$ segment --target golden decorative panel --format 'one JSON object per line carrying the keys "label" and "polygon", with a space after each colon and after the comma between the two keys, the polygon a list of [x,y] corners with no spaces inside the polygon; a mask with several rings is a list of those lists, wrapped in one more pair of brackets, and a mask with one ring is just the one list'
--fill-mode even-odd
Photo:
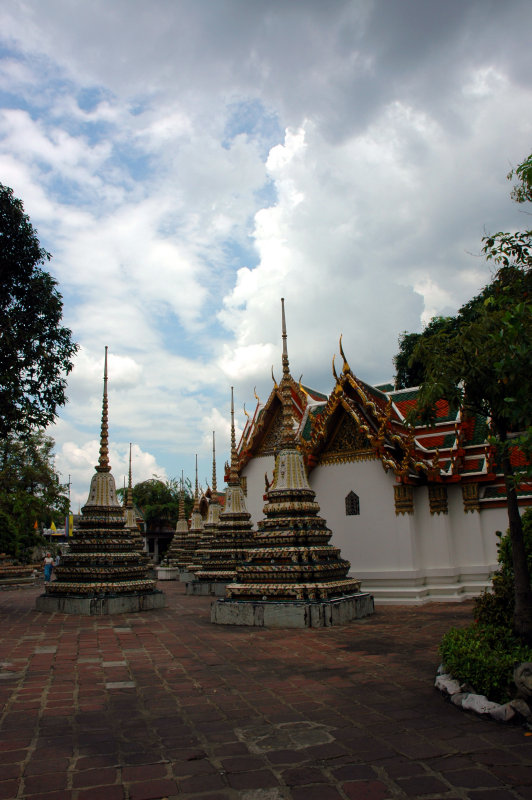
{"label": "golden decorative panel", "polygon": [[396,515],[403,514],[414,514],[414,507],[413,486],[401,484],[396,484],[394,487],[394,495],[395,511]]}
{"label": "golden decorative panel", "polygon": [[430,514],[441,514],[439,513],[448,514],[448,499],[446,486],[440,484],[428,485],[429,503]]}
{"label": "golden decorative panel", "polygon": [[462,484],[462,493],[464,509],[464,512],[469,512],[480,511],[479,494],[479,484],[477,483]]}

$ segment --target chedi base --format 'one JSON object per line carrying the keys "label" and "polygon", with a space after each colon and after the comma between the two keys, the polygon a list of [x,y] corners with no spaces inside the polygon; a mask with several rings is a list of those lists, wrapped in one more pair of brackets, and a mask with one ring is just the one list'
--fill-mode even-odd
{"label": "chedi base", "polygon": [[165,595],[159,591],[145,593],[126,594],[113,596],[95,596],[53,595],[41,594],[36,601],[36,610],[44,612],[83,615],[91,615],[100,616],[113,614],[141,612],[165,607],[166,603]]}
{"label": "chedi base", "polygon": [[211,623],[230,625],[244,625],[258,627],[285,628],[318,628],[345,624],[353,620],[369,616],[374,613],[374,605],[373,596],[367,593],[359,593],[335,599],[311,602],[291,602],[220,599],[211,604]]}

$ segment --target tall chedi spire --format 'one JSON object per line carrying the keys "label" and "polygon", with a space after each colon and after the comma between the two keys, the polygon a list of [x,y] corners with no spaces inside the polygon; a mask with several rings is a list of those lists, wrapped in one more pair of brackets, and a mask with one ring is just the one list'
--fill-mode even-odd
{"label": "tall chedi spire", "polygon": [[237,566],[245,561],[247,550],[253,546],[253,537],[251,516],[246,508],[245,499],[238,474],[238,459],[235,433],[233,387],[231,387],[231,461],[228,484],[225,493],[225,504],[220,514],[216,533],[210,546],[206,548],[203,565],[195,571],[195,580],[186,585],[187,594],[207,594],[222,595],[228,582],[234,580]]}
{"label": "tall chedi spire", "polygon": [[351,564],[341,558],[339,549],[329,544],[332,534],[320,514],[314,491],[310,488],[302,455],[297,447],[292,415],[291,380],[288,356],[284,300],[282,300],[283,377],[280,385],[282,405],[282,424],[281,447],[276,457],[273,481],[267,492],[267,501],[264,507],[265,518],[259,522],[253,548],[249,550],[247,562],[238,566],[236,580],[227,586],[225,598],[214,603],[211,609],[211,620],[215,623],[286,627],[318,627],[346,622],[358,616],[364,616],[373,611],[373,598],[360,593],[360,581],[346,577]]}
{"label": "tall chedi spire", "polygon": [[81,520],[77,531],[69,544],[69,552],[63,555],[61,563],[56,569],[56,580],[46,585],[46,593],[37,599],[37,609],[45,611],[61,611],[65,613],[100,614],[141,611],[164,606],[164,595],[156,589],[155,582],[147,577],[147,567],[144,556],[127,528],[124,510],[117,499],[115,481],[110,471],[108,431],[107,351],[105,347],[104,382],[99,460],[92,478],[87,503],[81,510]]}

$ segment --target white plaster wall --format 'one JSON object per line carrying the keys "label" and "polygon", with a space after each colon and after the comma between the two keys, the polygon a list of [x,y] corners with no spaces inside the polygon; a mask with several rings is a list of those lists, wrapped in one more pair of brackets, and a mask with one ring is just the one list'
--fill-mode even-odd
{"label": "white plaster wall", "polygon": [[241,474],[247,478],[247,494],[245,498],[247,510],[251,515],[255,530],[257,526],[257,522],[264,517],[263,510],[264,505],[265,483],[264,476],[266,472],[271,483],[275,464],[275,460],[273,456],[254,457],[244,468]]}
{"label": "white plaster wall", "polygon": [[416,537],[420,555],[419,568],[425,570],[444,570],[448,572],[450,567],[455,567],[451,530],[451,521],[447,514],[431,515],[427,487],[421,486],[414,489],[414,516],[416,520]]}
{"label": "white plaster wall", "polygon": [[[331,542],[341,548],[342,555],[351,562],[353,575],[369,571],[411,570],[416,568],[417,557],[412,519],[409,515],[396,516],[394,505],[394,476],[384,471],[380,461],[373,460],[341,464],[319,465],[310,474],[310,484],[316,493],[321,512],[333,534]],[[345,497],[352,489],[360,498],[360,514],[351,516],[345,515]]]}

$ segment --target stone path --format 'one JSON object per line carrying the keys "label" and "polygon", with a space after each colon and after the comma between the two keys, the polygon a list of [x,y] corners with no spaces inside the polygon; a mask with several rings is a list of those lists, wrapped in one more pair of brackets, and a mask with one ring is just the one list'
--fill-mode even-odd
{"label": "stone path", "polygon": [[209,623],[210,598],[184,596],[184,583],[164,583],[169,607],[147,613],[94,618],[38,613],[33,608],[40,586],[0,591],[0,800],[154,800],[162,798],[194,798],[208,800],[381,800],[396,798],[456,800],[532,800],[532,738],[520,727],[504,726],[457,711],[433,688],[440,635],[453,624],[462,625],[470,621],[471,605],[432,604],[417,609],[380,606],[375,616],[337,628],[291,631],[214,626]]}

